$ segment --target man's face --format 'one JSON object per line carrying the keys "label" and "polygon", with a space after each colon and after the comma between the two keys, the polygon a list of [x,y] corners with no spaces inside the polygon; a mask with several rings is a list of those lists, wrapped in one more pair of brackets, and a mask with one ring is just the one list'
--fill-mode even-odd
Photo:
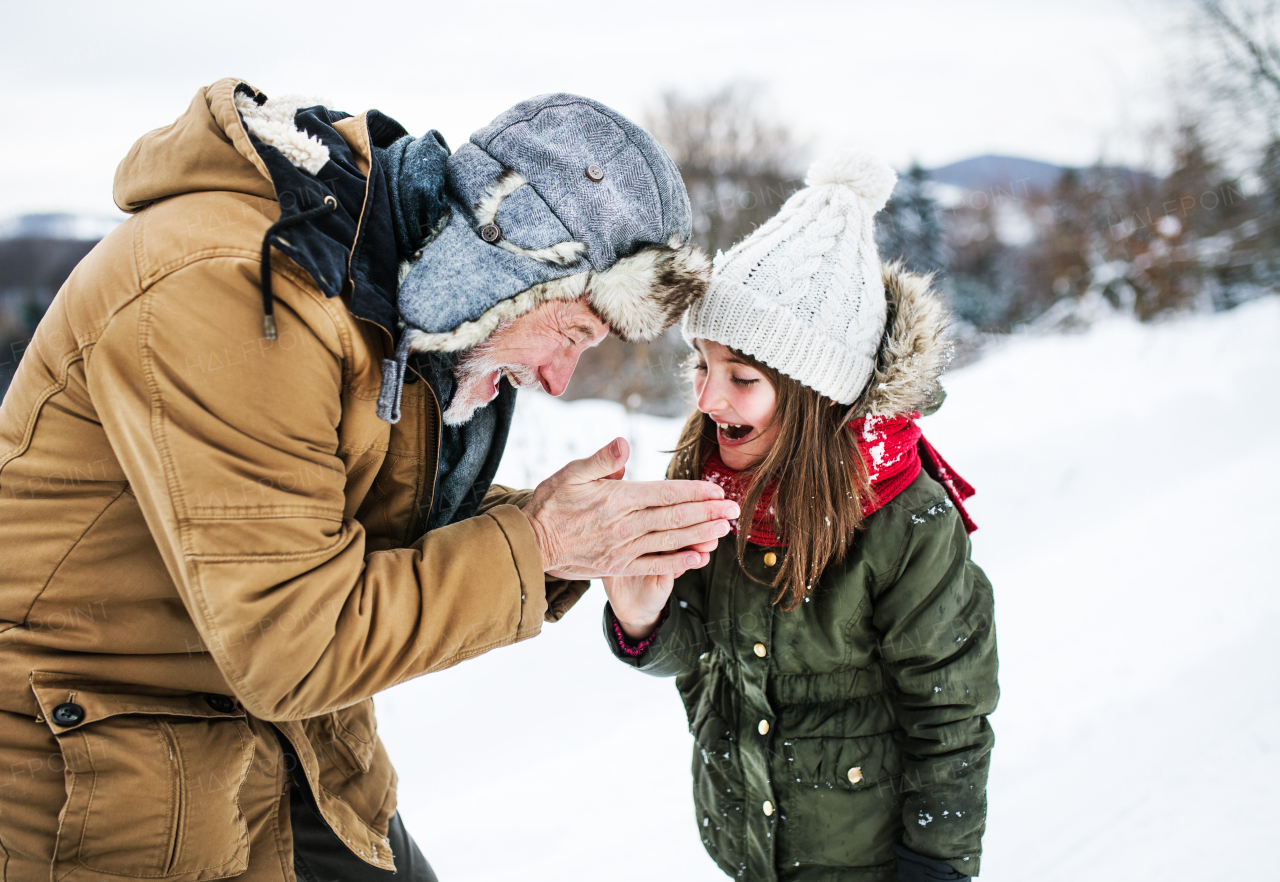
{"label": "man's face", "polygon": [[455,369],[458,385],[453,400],[442,417],[448,425],[459,425],[467,422],[475,412],[497,396],[499,383],[505,374],[519,387],[539,385],[552,396],[559,396],[565,389],[583,351],[602,342],[610,327],[592,312],[583,298],[577,301],[551,301],[501,326],[485,342],[462,354]]}

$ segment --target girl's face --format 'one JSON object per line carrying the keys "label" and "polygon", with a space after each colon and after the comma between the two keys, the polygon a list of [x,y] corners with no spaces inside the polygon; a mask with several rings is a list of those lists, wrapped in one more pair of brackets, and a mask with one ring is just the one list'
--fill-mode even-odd
{"label": "girl's face", "polygon": [[761,460],[770,449],[778,433],[778,427],[773,421],[777,403],[777,392],[761,372],[742,361],[729,349],[721,344],[698,338],[694,343],[697,361],[694,369],[693,384],[698,409],[716,422],[720,459],[731,469],[742,470]]}

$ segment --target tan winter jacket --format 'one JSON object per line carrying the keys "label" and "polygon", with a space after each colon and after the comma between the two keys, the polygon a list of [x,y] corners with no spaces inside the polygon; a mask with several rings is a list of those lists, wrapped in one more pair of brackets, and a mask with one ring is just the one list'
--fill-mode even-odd
{"label": "tan winter jacket", "polygon": [[[516,492],[494,487],[480,514],[407,544],[417,511],[430,503],[436,474],[439,409],[425,381],[405,386],[401,421],[393,426],[375,417],[381,360],[390,353],[387,331],[351,315],[344,297],[327,298],[280,252],[273,259],[279,340],[263,340],[259,268],[263,233],[280,214],[270,179],[234,108],[232,79],[201,90],[175,125],[146,134],[132,149],[116,174],[116,203],[136,212],[79,264],[38,327],[0,410],[0,876],[7,880],[293,880],[287,782],[278,731],[292,744],[327,822],[370,865],[393,867],[383,836],[396,803],[394,770],[377,736],[371,695],[401,682],[531,636],[577,598],[585,583],[565,584],[550,615],[539,551]],[[369,136],[363,115],[336,126],[369,171]]]}

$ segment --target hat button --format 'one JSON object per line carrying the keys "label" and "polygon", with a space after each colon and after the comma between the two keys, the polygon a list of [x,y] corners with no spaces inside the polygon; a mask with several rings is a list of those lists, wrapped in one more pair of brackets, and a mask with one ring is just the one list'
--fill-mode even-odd
{"label": "hat button", "polygon": [[599,182],[604,178],[604,173],[601,167],[595,164],[590,164],[585,171],[586,177],[593,182]]}
{"label": "hat button", "polygon": [[501,238],[501,231],[496,224],[491,223],[485,225],[480,229],[479,234],[484,241],[491,244],[497,241]]}

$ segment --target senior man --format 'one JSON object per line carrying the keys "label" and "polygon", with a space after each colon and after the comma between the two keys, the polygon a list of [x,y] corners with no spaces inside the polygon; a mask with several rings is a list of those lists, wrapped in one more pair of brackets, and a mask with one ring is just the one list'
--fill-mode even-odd
{"label": "senior man", "polygon": [[[569,95],[542,96],[510,109],[453,154],[435,132],[417,140],[376,110],[357,117],[266,95],[234,79],[200,90],[184,116],[138,140],[116,172],[116,204],[134,214],[79,264],[40,324],[0,409],[0,535],[0,866],[6,879],[195,881],[237,877],[245,880],[435,878],[396,816],[396,774],[376,734],[371,696],[390,686],[539,633],[543,621],[559,618],[598,573],[671,573],[702,565],[738,510],[709,483],[620,483],[628,452],[621,439],[527,492],[490,486],[507,440],[517,384],[563,392],[580,354],[611,331],[630,341],[654,339],[706,284],[710,265],[690,244],[689,202],[674,164],[646,132],[601,104]],[[531,734],[526,752],[536,758],[544,736]]]}

